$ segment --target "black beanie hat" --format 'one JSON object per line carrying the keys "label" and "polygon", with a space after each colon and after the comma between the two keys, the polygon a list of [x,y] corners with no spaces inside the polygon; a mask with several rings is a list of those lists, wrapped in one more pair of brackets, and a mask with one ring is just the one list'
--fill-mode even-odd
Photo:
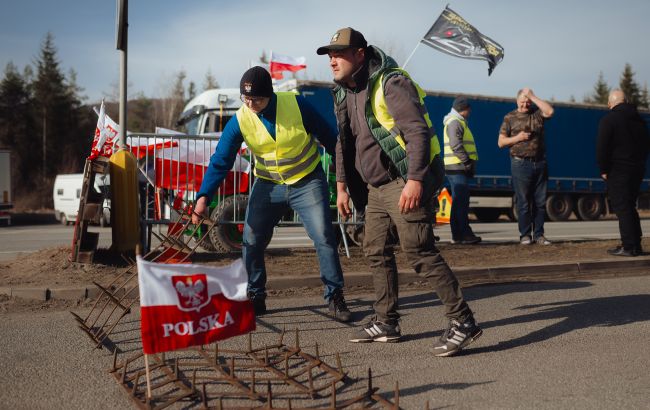
{"label": "black beanie hat", "polygon": [[465,110],[469,108],[470,106],[469,102],[467,98],[463,96],[457,96],[453,102],[452,108],[458,112],[464,111]]}
{"label": "black beanie hat", "polygon": [[243,75],[240,82],[240,93],[243,95],[253,97],[271,97],[273,93],[272,79],[268,71],[262,67],[258,66],[254,66],[246,71]]}

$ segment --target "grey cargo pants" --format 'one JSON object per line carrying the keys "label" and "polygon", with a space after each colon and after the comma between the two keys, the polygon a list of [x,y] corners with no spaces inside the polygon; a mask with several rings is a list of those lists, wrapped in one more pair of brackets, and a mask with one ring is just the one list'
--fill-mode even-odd
{"label": "grey cargo pants", "polygon": [[420,208],[402,215],[398,208],[398,202],[405,182],[400,178],[378,187],[368,186],[369,190],[368,202],[365,215],[365,230],[363,246],[365,255],[369,260],[372,273],[375,296],[374,308],[379,320],[391,322],[399,318],[398,307],[398,273],[392,246],[387,243],[391,220],[396,225],[401,247],[413,269],[422,277],[427,279],[445,307],[447,317],[463,321],[473,315],[464,299],[457,279],[435,246],[432,225],[435,216],[433,208],[434,193],[441,186],[444,175],[444,169],[438,158],[432,165],[428,180],[424,182],[424,192]]}

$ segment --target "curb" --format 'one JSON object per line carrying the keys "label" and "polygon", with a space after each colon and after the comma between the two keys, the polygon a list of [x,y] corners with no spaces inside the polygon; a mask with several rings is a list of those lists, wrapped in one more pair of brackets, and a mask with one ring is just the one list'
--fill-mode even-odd
{"label": "curb", "polygon": [[[639,275],[650,275],[650,258],[631,261],[606,261],[529,265],[507,266],[480,268],[468,267],[452,269],[462,286],[481,284],[558,279],[567,279]],[[284,277],[269,278],[267,283],[268,289],[279,290],[300,287],[317,287],[322,286],[321,278],[314,276],[288,276]],[[369,272],[352,273],[348,271],[345,275],[345,284],[347,288],[358,286],[367,286],[372,284],[372,278]],[[399,285],[404,285],[427,280],[413,271],[399,271]]]}
{"label": "curb", "polygon": [[[481,284],[558,279],[566,279],[627,276],[632,275],[650,275],[650,256],[644,259],[564,263],[491,267],[482,268],[466,267],[452,269],[462,285],[467,286]],[[55,288],[43,287],[22,288],[0,287],[0,295],[39,301],[47,301],[52,299],[72,301],[98,297],[99,293],[98,288],[92,285],[73,287],[59,287]],[[313,287],[319,287],[323,285],[319,276],[281,276],[268,278],[267,285],[270,290],[281,290],[290,288]],[[346,288],[366,286],[372,283],[371,272],[347,272],[345,276]],[[426,280],[413,271],[399,271],[399,284],[403,285]]]}

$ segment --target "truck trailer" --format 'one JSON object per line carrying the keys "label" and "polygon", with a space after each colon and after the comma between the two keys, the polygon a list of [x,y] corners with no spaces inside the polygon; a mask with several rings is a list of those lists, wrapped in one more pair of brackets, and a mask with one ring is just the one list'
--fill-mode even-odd
{"label": "truck trailer", "polygon": [[[549,178],[548,182],[547,217],[553,221],[565,221],[574,213],[579,220],[595,220],[607,212],[606,185],[600,177],[595,158],[595,148],[599,121],[609,111],[605,106],[575,103],[551,102],[554,108],[554,116],[545,124],[545,137]],[[461,94],[470,100],[472,111],[468,124],[474,135],[479,157],[475,177],[470,180],[470,207],[479,220],[485,222],[495,221],[504,213],[516,220],[508,149],[500,149],[497,144],[499,129],[505,115],[516,108],[515,97],[510,98],[428,91],[425,102],[442,147],[443,118],[450,110],[454,99]],[[318,110],[325,116],[332,126],[336,126],[331,93],[332,83],[312,81],[290,80],[278,86],[279,90],[295,90],[305,97]],[[640,192],[648,192],[650,188],[650,167],[648,163]],[[650,127],[650,112],[642,109],[641,114]]]}

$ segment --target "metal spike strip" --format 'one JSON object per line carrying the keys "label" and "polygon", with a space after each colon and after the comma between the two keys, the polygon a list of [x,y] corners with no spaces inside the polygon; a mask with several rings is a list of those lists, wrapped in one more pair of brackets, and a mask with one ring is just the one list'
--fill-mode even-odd
{"label": "metal spike strip", "polygon": [[[96,348],[101,348],[108,337],[125,316],[130,313],[131,309],[139,300],[139,294],[137,282],[137,270],[133,264],[105,287],[97,283],[93,282],[100,292],[87,316],[83,318],[75,313],[70,312],[77,321],[79,326],[96,344]],[[174,250],[170,257],[175,257],[182,253],[183,255],[179,262],[185,261],[195,253],[200,244],[209,234],[215,225],[207,222],[209,218],[204,218],[196,226],[186,241],[181,240],[191,221],[185,217],[184,213],[180,213],[179,217],[175,224],[183,224],[182,229],[173,229],[171,235],[158,236],[161,242],[156,249],[151,250],[144,256],[144,260],[156,261],[162,256],[165,250],[170,249]],[[197,243],[192,247],[187,246],[202,222],[210,226]],[[103,323],[99,324],[103,318]]]}
{"label": "metal spike strip", "polygon": [[[149,408],[162,409],[182,400],[185,402],[189,400],[209,409],[211,400],[217,400],[217,408],[224,408],[224,399],[239,400],[246,397],[259,403],[266,402],[264,408],[282,409],[273,405],[273,398],[286,398],[290,400],[315,398],[314,395],[294,390],[286,391],[287,384],[283,377],[274,377],[265,379],[267,389],[263,394],[256,394],[255,387],[258,383],[257,374],[259,370],[255,365],[241,366],[241,372],[236,371],[238,361],[228,360],[229,365],[228,370],[222,369],[222,377],[199,376],[198,370],[204,371],[211,368],[214,360],[205,348],[199,347],[184,352],[199,353],[204,360],[174,358],[171,362],[167,361],[163,354],[148,356],[151,360],[152,386],[153,395],[150,401],[146,399],[146,387],[143,382],[142,353],[126,358],[123,363],[113,365],[113,374],[137,405],[141,408]],[[372,387],[372,374],[369,368],[368,390],[353,398],[337,403],[337,379],[330,378],[325,387],[330,393],[326,395],[319,395],[318,398],[329,398],[329,405],[322,409],[343,409],[353,406],[357,408],[371,408],[365,405],[379,405],[385,409],[398,409],[399,393],[397,384],[395,395],[397,402],[393,403],[377,394],[377,389]],[[273,357],[280,356],[280,359],[268,361],[277,366],[294,347],[280,346],[273,349]],[[208,381],[226,382],[239,387],[237,392],[219,390],[209,391],[219,386],[213,384],[208,385]],[[308,389],[313,390],[312,363],[303,364],[307,369]],[[249,357],[249,351],[221,350],[228,354]],[[285,386],[279,395],[273,391],[273,383],[281,383]],[[245,407],[228,406],[229,409],[261,409],[258,404]],[[231,368],[242,376],[231,377],[229,373]],[[302,409],[297,407],[291,402],[291,409]],[[248,372],[252,373],[250,379],[244,375]],[[310,404],[309,409],[319,408]],[[264,365],[262,371],[269,371]],[[141,366],[135,366],[137,361]],[[191,375],[188,380],[185,375]],[[117,362],[117,353],[114,360]]]}

